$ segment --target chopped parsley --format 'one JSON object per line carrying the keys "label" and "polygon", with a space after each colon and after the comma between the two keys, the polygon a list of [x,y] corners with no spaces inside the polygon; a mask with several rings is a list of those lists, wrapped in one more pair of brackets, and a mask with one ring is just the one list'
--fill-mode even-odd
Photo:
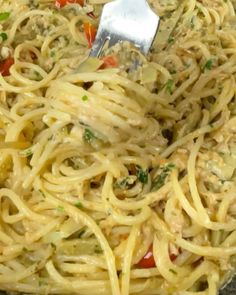
{"label": "chopped parsley", "polygon": [[198,8],[198,13],[204,15],[202,9],[200,8]]}
{"label": "chopped parsley", "polygon": [[0,21],[3,21],[8,19],[10,15],[10,12],[3,12],[1,13],[0,14]]}
{"label": "chopped parsley", "polygon": [[222,185],[226,184],[224,183],[226,182],[228,181],[225,181],[227,180],[221,179],[219,180]]}
{"label": "chopped parsley", "polygon": [[83,136],[83,140],[88,143],[91,143],[95,138],[96,140],[96,137],[92,131],[90,129],[86,128],[85,128]]}
{"label": "chopped parsley", "polygon": [[36,81],[40,81],[44,78],[36,71],[34,71],[35,79]]}
{"label": "chopped parsley", "polygon": [[39,283],[39,287],[47,285],[47,282],[43,280],[39,280],[38,285]]}
{"label": "chopped parsley", "polygon": [[184,65],[187,70],[190,66],[190,64],[189,63],[185,63]]}
{"label": "chopped parsley", "polygon": [[190,24],[191,28],[195,28],[194,27],[195,16],[194,15],[191,19]]}
{"label": "chopped parsley", "polygon": [[173,92],[174,81],[172,79],[168,79],[168,80],[165,85],[165,88],[171,95]]}
{"label": "chopped parsley", "polygon": [[123,190],[128,188],[130,184],[130,178],[128,177],[126,177],[120,180],[117,180],[114,185],[116,189],[117,188],[121,189]]}
{"label": "chopped parsley", "polygon": [[77,208],[82,209],[83,208],[83,204],[79,201],[78,202],[74,204]]}
{"label": "chopped parsley", "polygon": [[143,170],[140,168],[138,168],[137,173],[138,180],[142,183],[145,184],[148,182],[148,172]]}
{"label": "chopped parsley", "polygon": [[83,101],[87,101],[88,100],[88,96],[87,95],[83,95],[85,96],[81,96],[83,97],[81,98]]}
{"label": "chopped parsley", "polygon": [[67,164],[73,168],[75,170],[79,170],[80,168],[80,163],[78,157],[70,157],[72,158],[68,158],[67,163]]}
{"label": "chopped parsley", "polygon": [[169,271],[176,275],[178,273],[173,269],[169,269]]}
{"label": "chopped parsley", "polygon": [[0,32],[0,36],[2,40],[3,41],[4,41],[8,39],[8,35],[6,33],[2,32],[1,34]]}
{"label": "chopped parsley", "polygon": [[20,155],[24,157],[29,157],[33,155],[33,152],[31,148],[27,149],[23,151],[20,152]]}
{"label": "chopped parsley", "polygon": [[171,171],[176,167],[174,163],[171,163],[167,165],[164,167],[164,170],[169,171]]}
{"label": "chopped parsley", "polygon": [[95,245],[94,251],[96,254],[100,254],[104,252],[103,251],[100,245]]}
{"label": "chopped parsley", "polygon": [[110,208],[108,208],[107,212],[106,212],[109,217],[112,213],[112,209]]}
{"label": "chopped parsley", "polygon": [[162,168],[161,167],[162,171],[161,174],[158,176],[157,177],[154,181],[152,187],[152,191],[155,191],[160,189],[165,183],[165,181],[170,172],[175,168],[175,164],[171,163],[167,165]]}
{"label": "chopped parsley", "polygon": [[168,42],[169,44],[174,42],[175,38],[174,40],[174,37],[170,36],[168,39]]}
{"label": "chopped parsley", "polygon": [[50,57],[54,57],[56,54],[57,53],[53,50],[51,50],[50,53]]}
{"label": "chopped parsley", "polygon": [[203,68],[204,72],[206,70],[211,70],[212,69],[213,61],[214,60],[210,59],[208,60],[207,60]]}
{"label": "chopped parsley", "polygon": [[64,207],[60,206],[58,206],[57,209],[57,211],[62,213],[63,212],[65,211]]}
{"label": "chopped parsley", "polygon": [[178,72],[174,69],[172,69],[171,71],[170,69],[170,74],[176,74]]}

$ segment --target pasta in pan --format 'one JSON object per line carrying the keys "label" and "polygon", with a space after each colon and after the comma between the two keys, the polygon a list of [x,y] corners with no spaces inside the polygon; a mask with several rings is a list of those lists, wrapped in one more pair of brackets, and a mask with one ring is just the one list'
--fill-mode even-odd
{"label": "pasta in pan", "polygon": [[95,36],[102,7],[108,0],[17,0],[0,0],[0,39],[1,43],[0,82],[0,289],[9,292],[33,294],[129,295],[216,295],[223,284],[229,281],[235,271],[236,239],[236,81],[236,0],[151,0],[150,5],[161,17],[161,25],[150,53],[146,58],[133,46],[125,43],[105,50],[101,58],[87,58]]}

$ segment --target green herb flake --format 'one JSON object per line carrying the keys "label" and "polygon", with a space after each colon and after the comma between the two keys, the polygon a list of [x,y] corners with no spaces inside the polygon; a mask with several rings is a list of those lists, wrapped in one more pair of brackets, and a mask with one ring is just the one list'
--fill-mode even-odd
{"label": "green herb flake", "polygon": [[78,202],[74,204],[77,208],[82,209],[83,208],[83,204],[79,201]]}
{"label": "green herb flake", "polygon": [[83,136],[83,140],[88,143],[91,143],[94,139],[95,141],[96,137],[92,131],[90,129],[86,128],[85,128]]}
{"label": "green herb flake", "polygon": [[54,50],[51,50],[50,53],[50,57],[53,57],[51,58],[55,57],[56,53]]}
{"label": "green herb flake", "polygon": [[214,124],[212,123],[211,123],[208,125],[212,128],[214,128]]}
{"label": "green herb flake", "polygon": [[176,74],[178,72],[174,69],[172,69],[171,71],[170,69],[170,74]]}
{"label": "green herb flake", "polygon": [[167,165],[160,169],[162,169],[162,170],[161,174],[154,180],[152,187],[152,191],[156,191],[160,189],[165,183],[165,181],[171,171],[175,168],[175,164],[171,163]]}
{"label": "green herb flake", "polygon": [[10,12],[3,12],[1,13],[0,14],[0,21],[4,21],[8,19],[10,15]]}
{"label": "green herb flake", "polygon": [[139,168],[138,167],[137,174],[138,179],[141,183],[146,184],[148,181],[148,172],[143,170]]}
{"label": "green herb flake", "polygon": [[171,163],[169,164],[166,166],[165,166],[164,170],[168,171],[168,172],[172,170],[176,167],[175,164]]}
{"label": "green herb flake", "polygon": [[80,165],[79,160],[77,157],[70,157],[72,158],[68,158],[67,163],[67,164],[73,168],[74,170],[78,170],[80,169]]}
{"label": "green herb flake", "polygon": [[214,60],[211,59],[207,60],[203,68],[204,72],[206,70],[212,70],[213,61]]}
{"label": "green herb flake", "polygon": [[81,99],[84,101],[88,101],[88,99],[89,99],[87,95],[84,95],[84,97],[83,95]]}
{"label": "green herb flake", "polygon": [[198,8],[198,13],[204,15],[202,9],[200,8]]}
{"label": "green herb flake", "polygon": [[40,81],[44,78],[36,71],[34,71],[35,79],[36,81]]}
{"label": "green herb flake", "polygon": [[20,155],[24,157],[29,157],[33,155],[33,152],[31,148],[27,149],[23,151],[20,152]]}
{"label": "green herb flake", "polygon": [[94,251],[96,254],[100,254],[104,252],[103,251],[100,245],[95,245]]}
{"label": "green herb flake", "polygon": [[154,181],[152,189],[152,191],[154,191],[158,190],[163,186],[168,175],[167,173],[163,173],[157,177]]}
{"label": "green herb flake", "polygon": [[65,211],[64,207],[60,206],[58,206],[57,209],[58,212],[63,213]]}
{"label": "green herb flake", "polygon": [[169,44],[174,42],[175,38],[174,40],[174,37],[170,36],[168,39],[168,42]]}
{"label": "green herb flake", "polygon": [[110,207],[107,211],[107,215],[110,216],[112,213],[112,209]]}
{"label": "green herb flake", "polygon": [[43,280],[39,280],[38,285],[39,283],[39,287],[46,286],[47,284],[47,282]]}
{"label": "green herb flake", "polygon": [[165,88],[171,95],[173,92],[174,81],[172,79],[168,79],[168,80],[165,85]]}
{"label": "green herb flake", "polygon": [[171,269],[169,269],[169,271],[176,275],[177,275],[177,272],[175,270]]}
{"label": "green herb flake", "polygon": [[190,63],[185,63],[184,66],[187,70],[191,65]]}
{"label": "green herb flake", "polygon": [[128,188],[129,184],[129,177],[127,177],[120,180],[117,180],[114,185],[115,187],[116,188],[121,189],[123,190]]}
{"label": "green herb flake", "polygon": [[190,24],[191,28],[195,28],[194,27],[195,16],[194,15],[191,19]]}
{"label": "green herb flake", "polygon": [[1,34],[0,32],[0,36],[2,40],[2,41],[6,41],[8,39],[8,35],[6,33],[2,32]]}

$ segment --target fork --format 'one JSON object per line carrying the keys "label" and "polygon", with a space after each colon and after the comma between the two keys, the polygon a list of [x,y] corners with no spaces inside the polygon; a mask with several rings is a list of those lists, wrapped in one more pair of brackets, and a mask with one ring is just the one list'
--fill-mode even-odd
{"label": "fork", "polygon": [[103,48],[105,43],[108,43],[108,47],[110,47],[121,41],[129,41],[135,45],[143,54],[147,54],[152,44],[159,26],[160,18],[151,9],[146,0],[115,0],[115,1],[108,3],[104,6],[101,18],[100,23],[94,43],[89,56],[95,57],[99,56]]}

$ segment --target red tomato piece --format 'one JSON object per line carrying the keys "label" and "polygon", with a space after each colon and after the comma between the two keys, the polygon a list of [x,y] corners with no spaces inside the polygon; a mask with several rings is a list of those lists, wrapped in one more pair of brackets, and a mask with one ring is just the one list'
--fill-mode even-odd
{"label": "red tomato piece", "polygon": [[173,263],[174,260],[176,260],[177,256],[174,254],[170,254],[170,259]]}
{"label": "red tomato piece", "polygon": [[81,5],[82,6],[84,6],[84,0],[57,0],[55,1],[55,5],[57,8],[61,8],[68,4],[73,3],[77,3]]}
{"label": "red tomato piece", "polygon": [[14,59],[12,57],[8,57],[8,58],[1,62],[0,63],[0,72],[2,75],[3,76],[9,76],[10,74],[10,68],[14,63]]}
{"label": "red tomato piece", "polygon": [[[156,265],[153,254],[153,245],[151,245],[148,250],[144,257],[141,259],[137,265],[142,268],[151,268],[156,267]],[[170,258],[172,262],[178,257],[174,254],[170,254]]]}
{"label": "red tomato piece", "polygon": [[84,23],[84,30],[88,43],[88,47],[91,48],[95,39],[96,35],[96,29],[91,23],[87,22],[88,23]]}
{"label": "red tomato piece", "polygon": [[118,61],[117,57],[113,55],[108,55],[110,56],[106,56],[102,58],[103,63],[101,67],[101,69],[111,68],[115,68],[118,67]]}
{"label": "red tomato piece", "polygon": [[96,19],[96,17],[93,12],[90,12],[86,14],[93,19]]}
{"label": "red tomato piece", "polygon": [[153,254],[153,245],[151,245],[144,257],[139,261],[138,266],[142,268],[152,268],[156,266],[156,265]]}

